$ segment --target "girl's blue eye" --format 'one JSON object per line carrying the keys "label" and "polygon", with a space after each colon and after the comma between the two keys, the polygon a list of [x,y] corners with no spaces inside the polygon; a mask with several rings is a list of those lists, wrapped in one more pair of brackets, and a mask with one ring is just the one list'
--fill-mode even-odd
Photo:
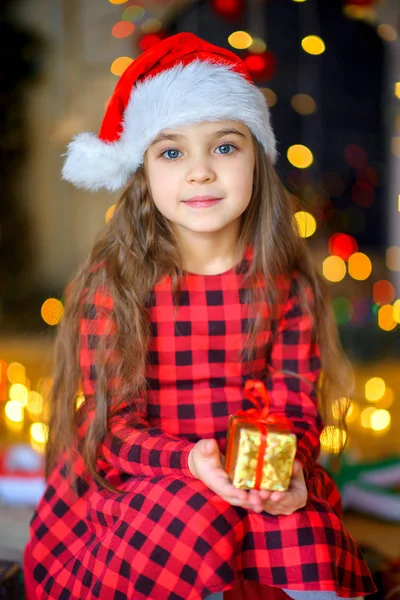
{"label": "girl's blue eye", "polygon": [[[236,150],[236,147],[232,144],[222,144],[224,145],[220,145],[217,149],[222,148],[234,148],[232,149]],[[221,154],[230,154],[233,152],[221,152]]]}
{"label": "girl's blue eye", "polygon": [[[174,149],[169,149],[164,152],[160,155],[168,160],[173,160],[179,157],[176,156],[177,153],[178,155],[180,152],[178,150]],[[175,153],[175,155],[175,156],[170,156],[172,155],[170,154]],[[165,156],[166,155],[168,156]]]}

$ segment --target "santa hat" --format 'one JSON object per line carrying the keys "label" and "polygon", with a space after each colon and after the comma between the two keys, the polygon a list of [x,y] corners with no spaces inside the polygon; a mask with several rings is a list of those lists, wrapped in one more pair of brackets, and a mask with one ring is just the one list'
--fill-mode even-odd
{"label": "santa hat", "polygon": [[88,133],[78,134],[69,145],[62,173],[64,179],[80,187],[92,190],[103,188],[114,191],[124,186],[129,178],[143,162],[146,150],[158,134],[166,128],[173,128],[205,121],[236,120],[246,124],[272,161],[276,161],[276,142],[270,123],[270,116],[265,97],[253,82],[244,62],[233,52],[211,44],[190,33],[179,33],[160,42],[135,59],[120,78],[108,106],[99,135]]}

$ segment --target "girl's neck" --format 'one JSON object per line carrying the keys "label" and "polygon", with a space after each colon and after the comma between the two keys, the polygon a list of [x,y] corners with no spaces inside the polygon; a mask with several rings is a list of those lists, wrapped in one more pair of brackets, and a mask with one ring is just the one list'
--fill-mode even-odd
{"label": "girl's neck", "polygon": [[176,232],[180,251],[182,258],[184,270],[188,272],[203,275],[211,275],[223,273],[233,268],[240,258],[237,253],[239,233],[236,228],[226,228],[221,232],[209,233],[205,234],[187,230]]}

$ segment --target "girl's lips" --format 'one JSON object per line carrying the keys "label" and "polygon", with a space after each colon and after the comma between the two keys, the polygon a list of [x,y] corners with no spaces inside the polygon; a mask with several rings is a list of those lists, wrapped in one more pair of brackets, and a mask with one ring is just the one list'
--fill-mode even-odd
{"label": "girl's lips", "polygon": [[216,204],[222,200],[223,199],[219,199],[215,198],[217,199],[202,200],[186,201],[185,204],[195,208],[203,208],[210,207]]}

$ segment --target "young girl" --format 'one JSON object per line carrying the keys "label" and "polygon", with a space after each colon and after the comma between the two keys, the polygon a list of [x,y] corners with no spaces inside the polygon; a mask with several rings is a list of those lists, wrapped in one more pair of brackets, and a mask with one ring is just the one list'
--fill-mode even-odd
{"label": "young girl", "polygon": [[[342,357],[325,289],[294,226],[290,198],[275,173],[276,146],[264,97],[251,80],[244,63],[234,54],[185,32],[166,39],[140,56],[121,77],[108,107],[100,135],[81,134],[71,143],[63,173],[67,180],[89,189],[125,187],[113,217],[67,291],[65,315],[57,340],[47,465],[48,485],[31,522],[31,538],[25,552],[25,573],[28,598],[194,600],[213,597],[236,598],[349,598],[375,592],[375,585],[355,543],[342,525],[340,496],[332,480],[317,461],[324,414],[328,414],[331,400],[346,395],[347,365]],[[228,415],[253,407],[243,394],[247,379],[262,379],[269,392],[272,410],[290,417],[297,437],[297,451],[290,488],[285,492],[236,490],[224,470]]]}

